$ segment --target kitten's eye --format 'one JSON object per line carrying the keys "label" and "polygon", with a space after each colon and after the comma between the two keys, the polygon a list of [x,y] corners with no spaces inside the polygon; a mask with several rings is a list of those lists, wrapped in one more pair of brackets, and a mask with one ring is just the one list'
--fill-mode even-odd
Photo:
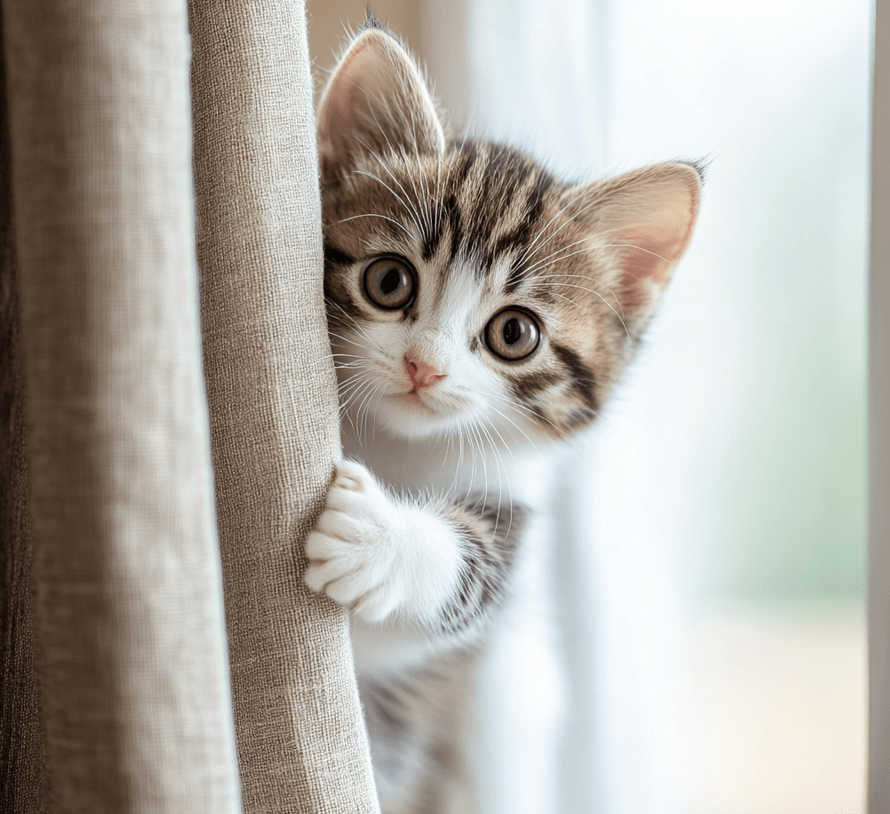
{"label": "kitten's eye", "polygon": [[505,309],[492,318],[486,327],[485,336],[487,345],[494,354],[506,360],[512,361],[522,359],[532,354],[539,344],[540,330],[537,322],[528,312],[512,309]]}
{"label": "kitten's eye", "polygon": [[364,274],[364,289],[367,296],[372,303],[383,309],[394,310],[405,307],[413,300],[415,292],[415,278],[412,266],[403,259],[391,257],[374,259],[366,268]]}

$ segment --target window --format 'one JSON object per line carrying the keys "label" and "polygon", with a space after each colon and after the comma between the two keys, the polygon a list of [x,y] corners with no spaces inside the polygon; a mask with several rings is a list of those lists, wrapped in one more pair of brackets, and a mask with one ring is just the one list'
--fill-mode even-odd
{"label": "window", "polygon": [[[635,367],[571,470],[585,475],[563,485],[559,499],[571,512],[565,532],[574,541],[557,566],[575,713],[566,755],[565,811],[631,814],[642,811],[726,814],[860,810],[865,762],[866,294],[871,6],[867,0],[750,0],[744,3],[636,0],[471,0],[375,5],[375,13],[393,24],[424,59],[448,109],[472,132],[517,141],[557,170],[588,178],[671,158],[706,159],[709,169],[697,232]],[[359,24],[365,10],[361,3],[324,14]],[[322,4],[309,2],[311,26],[320,17]],[[328,44],[316,49],[317,62],[328,63]]]}

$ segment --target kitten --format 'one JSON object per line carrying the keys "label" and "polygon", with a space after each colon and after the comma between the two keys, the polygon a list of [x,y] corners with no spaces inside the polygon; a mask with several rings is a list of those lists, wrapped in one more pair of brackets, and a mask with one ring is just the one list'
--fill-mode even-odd
{"label": "kitten", "polygon": [[351,610],[353,645],[383,812],[546,812],[552,810],[561,700],[546,581],[548,551],[545,509],[549,476],[567,439],[591,425],[626,368],[692,234],[700,196],[700,172],[688,163],[665,163],[590,184],[563,183],[519,150],[492,143],[450,137],[417,65],[392,34],[370,17],[346,50],[323,92],[318,113],[328,319],[341,396],[344,458],[337,466],[324,511],[306,543],[306,583]]}

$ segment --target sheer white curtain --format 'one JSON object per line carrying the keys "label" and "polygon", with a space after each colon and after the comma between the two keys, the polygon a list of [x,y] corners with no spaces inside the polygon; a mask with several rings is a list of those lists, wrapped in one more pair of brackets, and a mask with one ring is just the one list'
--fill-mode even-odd
{"label": "sheer white curtain", "polygon": [[863,598],[865,543],[865,297],[870,6],[868,0],[748,0],[741,2],[622,0],[467,0],[445,3],[426,0],[421,11],[421,48],[448,110],[461,112],[471,131],[522,144],[559,173],[586,179],[669,158],[711,159],[700,224],[641,356],[594,434],[575,450],[557,491],[559,554],[555,569],[572,708],[565,746],[562,811],[607,814],[845,810],[861,808],[865,736]]}

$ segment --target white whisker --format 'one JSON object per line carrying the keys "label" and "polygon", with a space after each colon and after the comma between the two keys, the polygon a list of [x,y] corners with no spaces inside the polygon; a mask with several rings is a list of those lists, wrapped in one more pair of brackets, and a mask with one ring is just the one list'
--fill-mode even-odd
{"label": "white whisker", "polygon": [[409,208],[409,204],[382,179],[373,173],[363,170],[354,170],[354,174],[366,176],[378,182],[391,193],[396,200],[400,203],[411,218],[418,230],[421,235],[425,232],[419,216],[412,204]]}

